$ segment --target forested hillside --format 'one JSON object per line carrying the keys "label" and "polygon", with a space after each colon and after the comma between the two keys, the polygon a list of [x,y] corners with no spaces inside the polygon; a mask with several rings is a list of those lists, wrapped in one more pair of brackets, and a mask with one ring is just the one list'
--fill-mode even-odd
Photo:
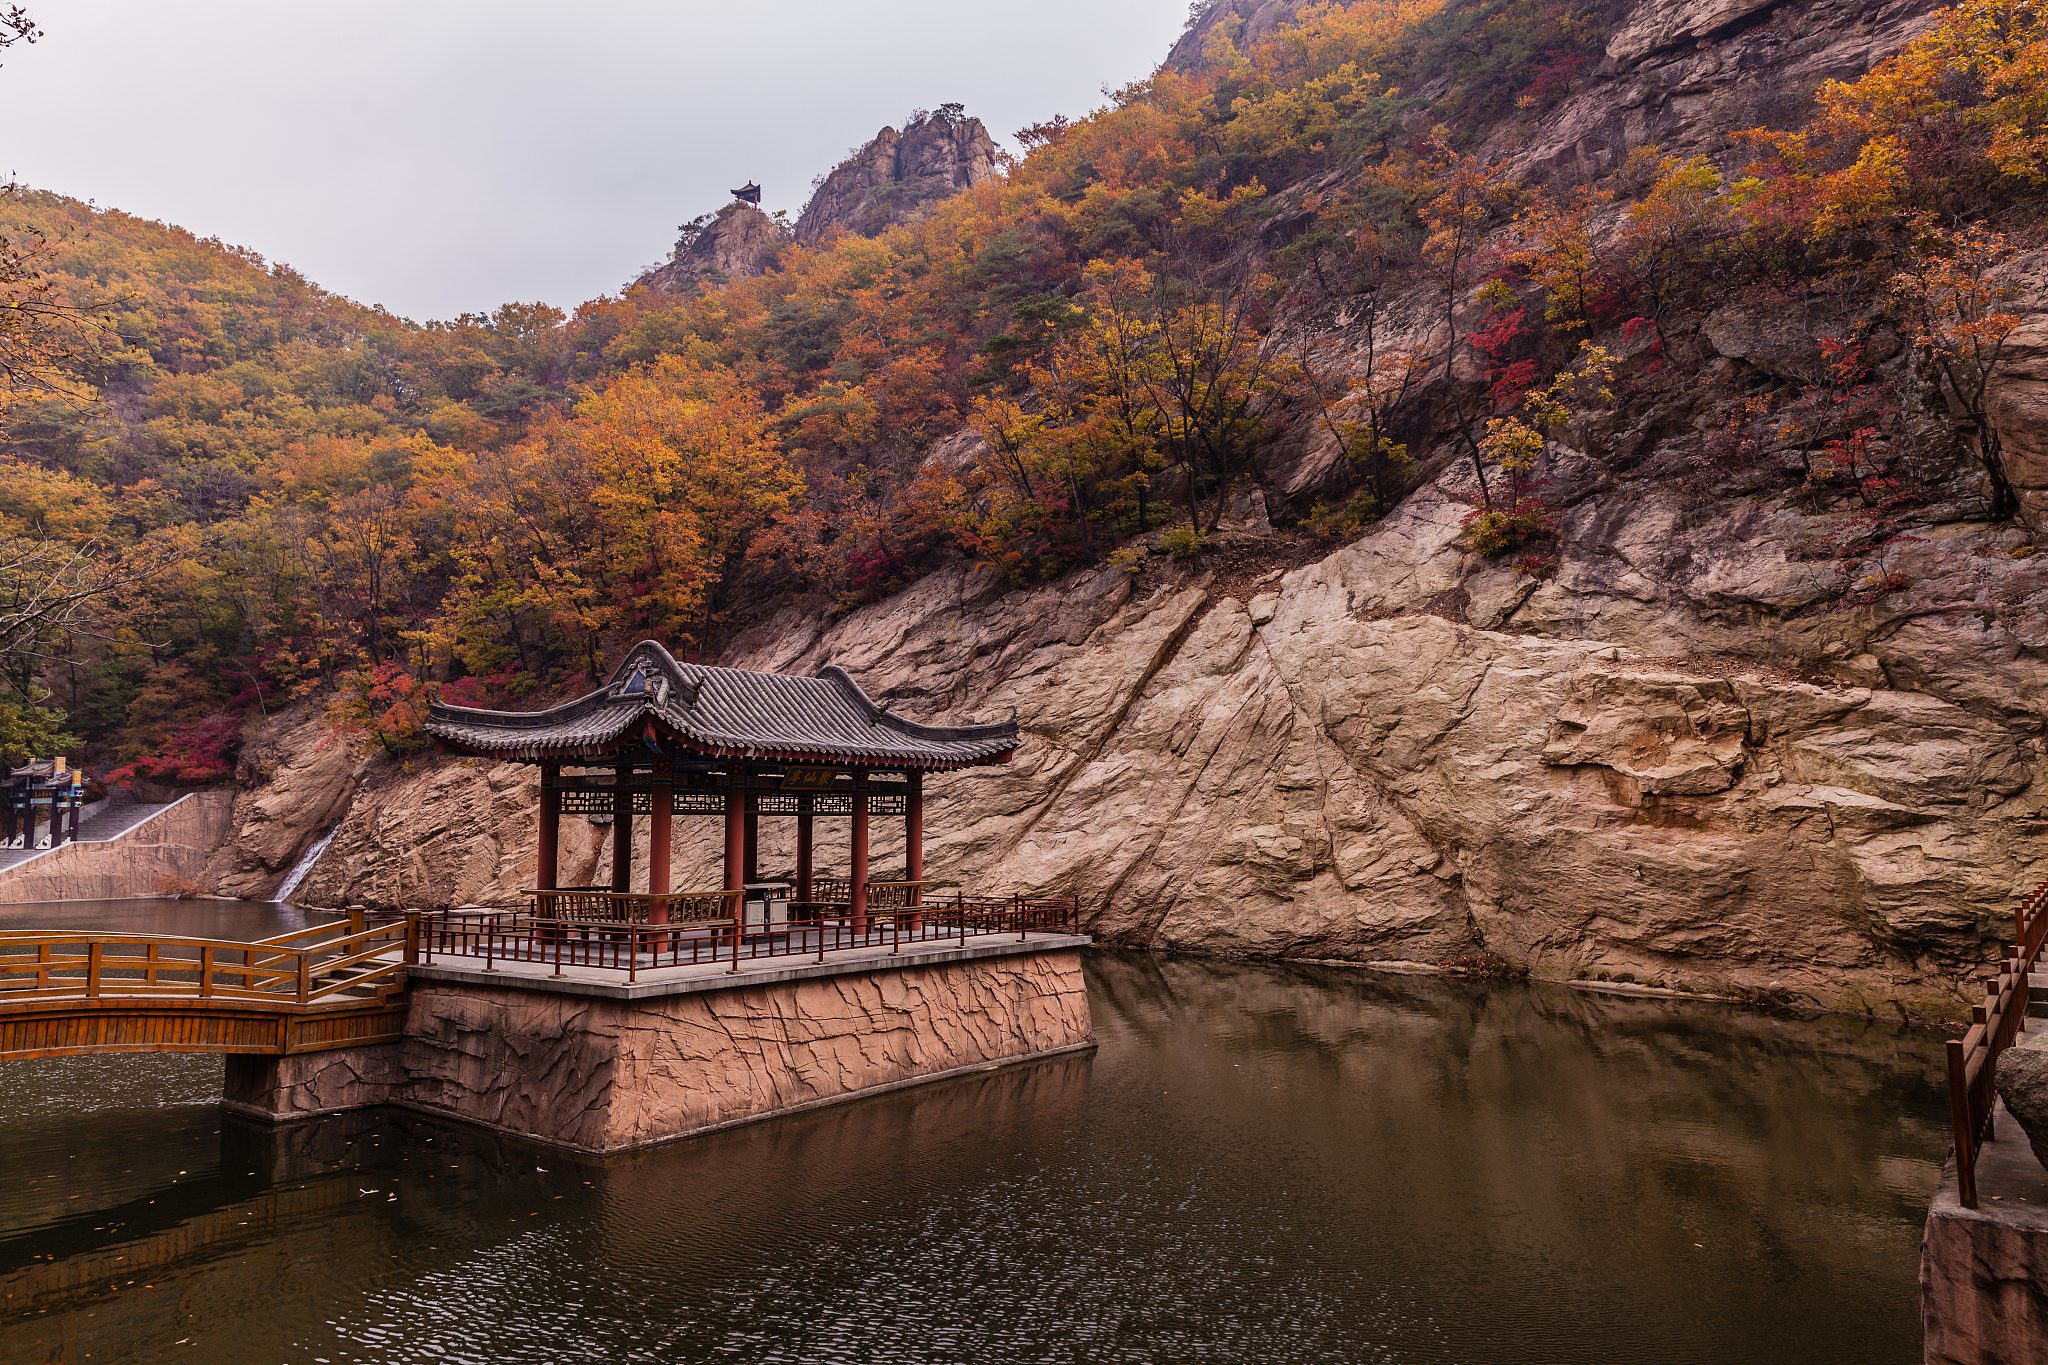
{"label": "forested hillside", "polygon": [[[828,611],[882,598],[957,556],[999,566],[1018,587],[1129,553],[1139,535],[1175,557],[1200,555],[1237,489],[1267,483],[1276,516],[1305,539],[1355,536],[1447,461],[1473,471],[1466,544],[1531,579],[1548,575],[1572,457],[1627,458],[1678,423],[1696,431],[1681,477],[1703,514],[1762,488],[1794,489],[1823,527],[1818,555],[1863,555],[1905,530],[1916,507],[1980,495],[1994,516],[2024,515],[2029,486],[1980,414],[2011,318],[1995,267],[2036,236],[2048,161],[2048,17],[2012,0],[1965,0],[1870,74],[1757,103],[1754,126],[1681,150],[1642,140],[1604,165],[1532,163],[1526,153],[1573,94],[1613,74],[1627,1],[1370,0],[1301,8],[1255,41],[1227,7],[1198,17],[1179,59],[1086,118],[1035,124],[1006,172],[878,235],[787,246],[771,274],[681,296],[634,290],[562,312],[520,303],[450,322],[416,323],[335,296],[251,252],[33,189],[0,200],[18,285],[70,305],[61,340],[7,396],[0,508],[11,543],[45,556],[87,550],[108,588],[16,652],[1,744],[17,757],[68,727],[95,762],[185,783],[225,777],[248,731],[281,701],[336,684],[339,710],[403,752],[429,695],[514,705],[581,686],[630,638],[709,650],[795,596]],[[1829,317],[1804,383],[1712,382],[1700,328],[1736,290]]]}

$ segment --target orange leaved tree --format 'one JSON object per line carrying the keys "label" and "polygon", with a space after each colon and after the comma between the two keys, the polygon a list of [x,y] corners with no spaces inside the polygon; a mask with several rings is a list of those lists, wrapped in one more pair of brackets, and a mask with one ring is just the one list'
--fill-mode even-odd
{"label": "orange leaved tree", "polygon": [[1974,440],[1992,485],[1993,516],[2010,516],[2017,508],[2017,499],[2004,462],[1998,430],[1986,417],[1986,399],[2010,336],[2021,320],[1998,306],[2016,291],[1996,277],[1994,268],[2016,250],[2004,236],[1981,226],[1949,229],[1922,222],[1922,233],[1891,285],[1913,324],[1914,341],[1924,363],[1933,371],[1957,421]]}

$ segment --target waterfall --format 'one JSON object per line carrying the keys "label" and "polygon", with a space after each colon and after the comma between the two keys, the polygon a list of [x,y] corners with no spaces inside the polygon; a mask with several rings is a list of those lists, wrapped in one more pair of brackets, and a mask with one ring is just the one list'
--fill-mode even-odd
{"label": "waterfall", "polygon": [[331,843],[340,828],[338,823],[311,845],[295,864],[272,897],[273,902],[287,902],[308,875],[319,858]]}

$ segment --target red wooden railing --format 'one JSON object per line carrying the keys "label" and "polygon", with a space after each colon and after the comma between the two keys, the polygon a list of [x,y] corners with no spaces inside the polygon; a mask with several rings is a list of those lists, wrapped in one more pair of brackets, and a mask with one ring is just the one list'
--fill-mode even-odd
{"label": "red wooden railing", "polygon": [[949,892],[903,908],[870,908],[859,918],[843,906],[791,904],[789,919],[744,925],[731,919],[678,924],[583,922],[540,918],[521,911],[470,913],[438,911],[420,917],[420,960],[432,964],[452,958],[481,963],[489,971],[502,961],[551,965],[555,977],[572,968],[623,972],[630,983],[643,972],[662,968],[724,964],[731,973],[756,960],[801,956],[824,962],[830,953],[885,948],[893,955],[909,944],[966,943],[977,936],[1080,932],[1079,903],[1070,897],[978,897]]}
{"label": "red wooden railing", "polygon": [[1991,1139],[1996,1098],[1995,1079],[1998,1056],[2015,1040],[2028,1010],[2031,972],[2048,936],[2048,883],[2044,883],[2015,907],[2016,942],[1996,973],[1986,976],[1984,1004],[1972,1008],[1972,1022],[1962,1039],[1947,1042],[1947,1059],[1959,1192],[1964,1207],[1978,1207],[1975,1165],[1982,1143]]}

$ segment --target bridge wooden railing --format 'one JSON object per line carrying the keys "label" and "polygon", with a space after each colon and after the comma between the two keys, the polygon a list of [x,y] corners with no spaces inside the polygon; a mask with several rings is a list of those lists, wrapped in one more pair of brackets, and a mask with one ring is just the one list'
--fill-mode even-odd
{"label": "bridge wooden railing", "polygon": [[365,928],[350,924],[324,926],[251,942],[173,936],[48,930],[0,931],[0,1003],[141,997],[275,1003],[305,1006],[337,1002],[354,1004],[404,988],[406,964],[417,960],[418,918],[410,914],[402,920]]}
{"label": "bridge wooden railing", "polygon": [[1960,1202],[1966,1207],[1979,1206],[1974,1168],[1981,1144],[1991,1138],[1996,1099],[1995,1080],[1998,1056],[2016,1039],[2028,1009],[2031,973],[2048,937],[2048,883],[2044,883],[2015,907],[2016,941],[1996,972],[1986,976],[1984,1003],[1972,1008],[1972,1024],[1961,1039],[1947,1042],[1947,1062]]}

